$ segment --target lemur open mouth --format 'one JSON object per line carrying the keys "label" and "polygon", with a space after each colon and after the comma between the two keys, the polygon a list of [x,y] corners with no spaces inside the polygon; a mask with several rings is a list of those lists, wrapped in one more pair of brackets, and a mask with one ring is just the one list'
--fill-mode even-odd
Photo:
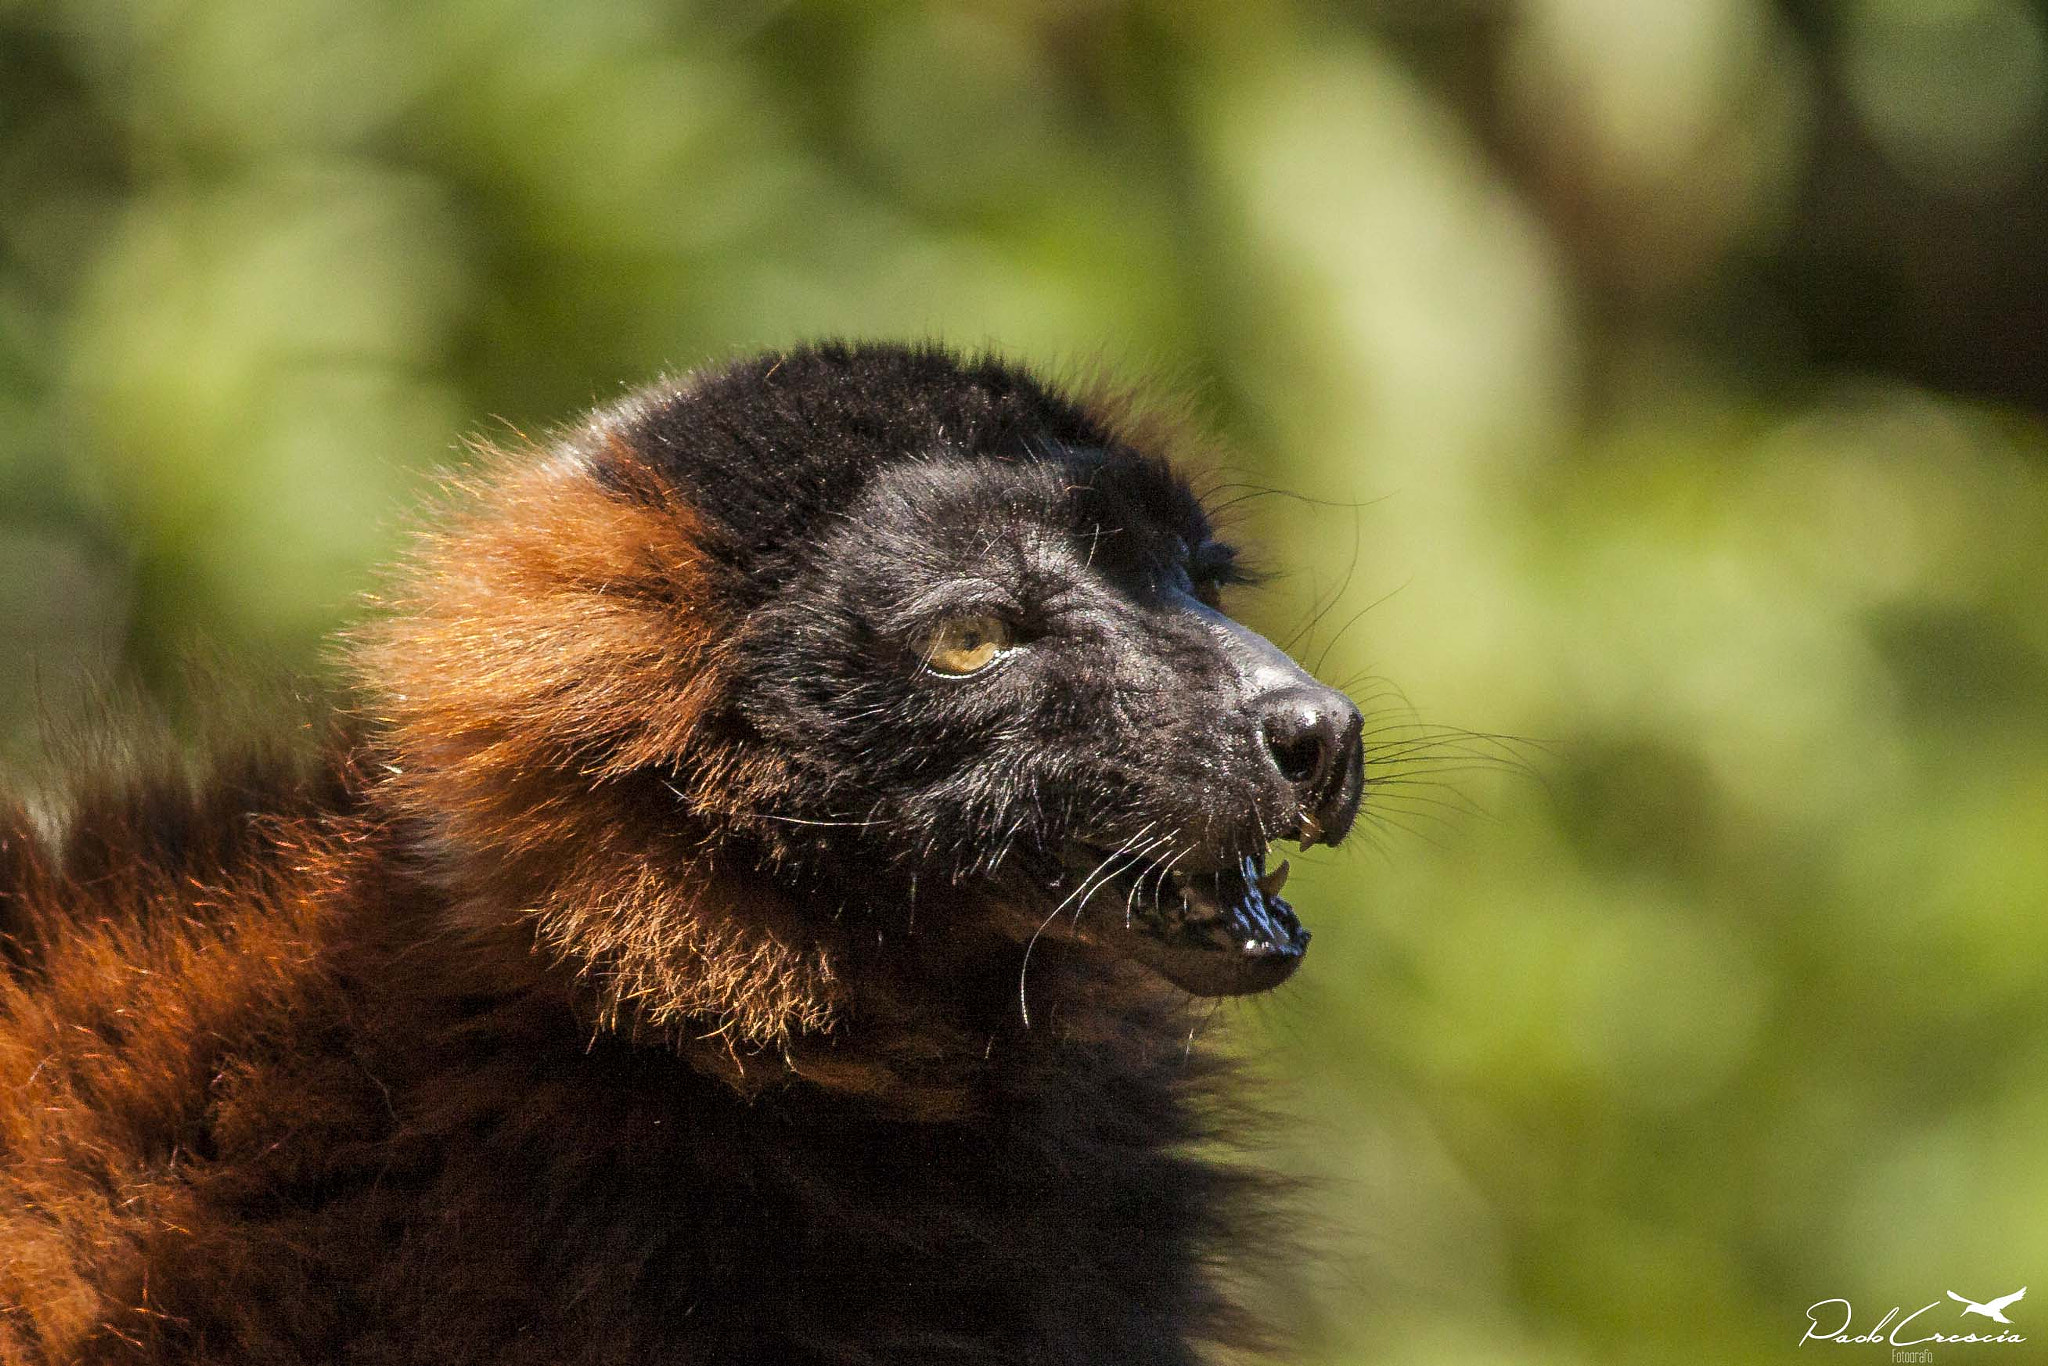
{"label": "lemur open mouth", "polygon": [[1083,937],[1126,954],[1192,994],[1207,996],[1247,994],[1271,989],[1289,978],[1304,956],[1310,935],[1279,893],[1290,870],[1286,861],[1267,872],[1265,852],[1241,857],[1234,866],[1187,871],[1164,867],[1158,860],[1081,848],[1071,860],[1076,880],[1069,895],[1077,896],[1076,926]]}

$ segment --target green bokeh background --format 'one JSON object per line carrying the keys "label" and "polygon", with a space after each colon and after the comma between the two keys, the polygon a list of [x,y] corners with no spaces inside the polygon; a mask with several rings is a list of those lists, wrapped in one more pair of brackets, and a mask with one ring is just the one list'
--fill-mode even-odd
{"label": "green bokeh background", "polygon": [[[177,663],[201,649],[255,672],[330,669],[322,649],[463,432],[538,432],[654,373],[822,333],[934,337],[1170,383],[1226,438],[1228,492],[1232,519],[1280,577],[1236,608],[1368,701],[1378,743],[1373,827],[1349,850],[1295,860],[1317,947],[1297,985],[1219,1015],[1268,1059],[1283,1112],[1276,1159],[1316,1179],[1313,1275],[1290,1294],[1309,1363],[1726,1362],[1887,1350],[1795,1345],[1814,1300],[1850,1297],[1860,1323],[1958,1291],[1983,1300],[2048,1277],[2048,179],[2048,14],[2018,0],[1058,1],[1039,5],[508,0],[0,0],[0,755],[33,782],[40,726],[78,723],[100,678],[140,687],[176,717],[201,709]],[[2017,1361],[2028,1347],[1940,1349]]]}

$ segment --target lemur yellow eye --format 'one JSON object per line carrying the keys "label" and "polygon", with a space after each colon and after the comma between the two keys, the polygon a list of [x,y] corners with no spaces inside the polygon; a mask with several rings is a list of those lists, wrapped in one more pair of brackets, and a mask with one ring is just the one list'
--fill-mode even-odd
{"label": "lemur yellow eye", "polygon": [[967,676],[984,670],[1014,643],[1014,637],[1009,625],[999,618],[986,615],[972,615],[953,618],[942,623],[925,638],[922,649],[925,661],[934,671],[953,676]]}

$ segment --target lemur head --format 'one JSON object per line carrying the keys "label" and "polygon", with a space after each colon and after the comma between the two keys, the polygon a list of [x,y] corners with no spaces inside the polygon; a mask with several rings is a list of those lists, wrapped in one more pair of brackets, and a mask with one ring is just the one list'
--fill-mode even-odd
{"label": "lemur head", "polygon": [[951,958],[917,953],[915,941],[1025,946],[1040,931],[1209,996],[1265,989],[1289,976],[1308,943],[1267,862],[1275,841],[1337,842],[1350,826],[1363,790],[1359,712],[1221,609],[1219,590],[1245,576],[1170,458],[1172,439],[1121,403],[1068,397],[1014,365],[921,347],[816,345],[657,385],[601,411],[542,451],[491,457],[446,519],[424,537],[379,623],[360,634],[355,658],[389,748],[389,798],[467,930],[519,934],[581,975],[608,1021],[711,1027],[754,1046],[829,1027],[848,1006],[845,957],[894,943],[935,973]]}

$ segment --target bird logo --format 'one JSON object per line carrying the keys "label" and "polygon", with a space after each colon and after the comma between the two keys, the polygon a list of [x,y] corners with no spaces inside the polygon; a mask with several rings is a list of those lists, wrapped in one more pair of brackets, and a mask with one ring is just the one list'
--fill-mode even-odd
{"label": "bird logo", "polygon": [[1949,1297],[1964,1305],[1962,1315],[1980,1314],[2001,1324],[2010,1324],[2011,1320],[2002,1312],[2008,1306],[2024,1297],[2026,1290],[2024,1286],[2019,1290],[2006,1296],[1982,1303],[1975,1302],[1951,1291],[1947,1292]]}

